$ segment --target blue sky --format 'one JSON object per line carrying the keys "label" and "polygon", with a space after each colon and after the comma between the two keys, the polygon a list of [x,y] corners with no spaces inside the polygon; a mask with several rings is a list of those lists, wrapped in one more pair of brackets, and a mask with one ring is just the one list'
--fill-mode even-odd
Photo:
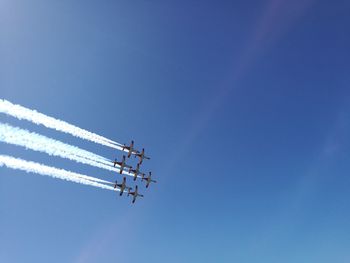
{"label": "blue sky", "polygon": [[[159,183],[141,191],[146,196],[132,205],[129,198],[121,198],[111,192],[4,168],[0,168],[0,262],[117,262],[269,262],[348,262],[350,258],[349,248],[350,148],[350,104],[349,75],[350,62],[349,2],[345,1],[214,1],[32,1],[1,0],[0,5],[0,97],[64,120],[122,143],[135,139],[137,146],[146,148],[152,158],[143,168],[152,171]],[[1,153],[112,180],[120,177],[109,172],[1,143]],[[2,115],[0,120],[84,148],[112,159],[121,154],[114,150]]]}

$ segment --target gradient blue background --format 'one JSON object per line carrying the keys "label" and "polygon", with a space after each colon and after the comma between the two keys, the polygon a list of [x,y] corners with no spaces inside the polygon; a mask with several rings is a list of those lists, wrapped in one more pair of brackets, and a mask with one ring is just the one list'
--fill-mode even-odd
{"label": "gradient blue background", "polygon": [[[0,97],[64,120],[122,143],[135,139],[137,147],[145,147],[152,159],[142,167],[152,170],[159,183],[141,191],[146,197],[131,205],[131,198],[122,198],[111,192],[4,168],[0,168],[0,262],[255,262],[259,263],[324,262],[342,263],[350,261],[350,214],[349,210],[350,186],[350,88],[350,5],[349,1],[284,0],[256,1],[32,1],[0,0]],[[112,180],[120,177],[109,172],[7,145],[0,144],[2,153]],[[112,159],[120,154],[114,150],[2,115],[0,121],[25,128],[90,150]]]}

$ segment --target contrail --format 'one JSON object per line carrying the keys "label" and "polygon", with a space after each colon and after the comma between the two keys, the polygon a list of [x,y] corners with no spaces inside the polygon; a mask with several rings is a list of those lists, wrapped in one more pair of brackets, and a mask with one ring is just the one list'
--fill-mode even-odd
{"label": "contrail", "polygon": [[34,173],[42,175],[46,175],[55,178],[73,182],[86,185],[92,186],[107,190],[116,191],[121,191],[118,189],[114,189],[113,187],[90,180],[91,177],[85,175],[72,172],[61,169],[56,168],[33,162],[20,159],[5,155],[0,155],[0,166],[5,166],[12,169],[16,169],[28,172],[29,173]]}
{"label": "contrail", "polygon": [[55,130],[70,134],[76,137],[87,140],[106,146],[110,147],[115,149],[122,150],[122,145],[118,143],[104,137],[80,128],[61,120],[56,119],[38,112],[24,107],[20,105],[14,104],[4,99],[0,99],[0,112],[7,114],[21,120],[24,119],[28,121],[32,122],[38,125],[42,125],[48,128],[55,129]]}
{"label": "contrail", "polygon": [[63,157],[66,158],[75,158],[92,160],[93,161],[107,162],[109,160],[101,156],[68,144],[43,136],[33,132],[6,124],[0,123],[0,141],[7,143],[25,147],[29,149],[37,151],[44,152],[50,155]]}
{"label": "contrail", "polygon": [[[101,156],[79,148],[47,137],[39,134],[5,124],[0,123],[0,141],[10,144],[24,147],[28,149],[40,152],[43,152],[51,156],[56,156],[67,159],[75,161],[79,163],[85,164],[100,168],[117,173],[120,170],[111,166],[111,163],[112,162]],[[133,175],[125,171],[122,172],[132,177]],[[106,181],[102,180],[100,182],[106,183]]]}

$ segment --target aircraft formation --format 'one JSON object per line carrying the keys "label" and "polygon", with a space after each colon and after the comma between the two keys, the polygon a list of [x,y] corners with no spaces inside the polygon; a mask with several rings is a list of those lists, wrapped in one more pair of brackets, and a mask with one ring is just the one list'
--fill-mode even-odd
{"label": "aircraft formation", "polygon": [[[141,182],[145,182],[145,187],[148,188],[151,183],[156,183],[157,181],[152,178],[152,173],[149,171],[147,176],[145,172],[141,172],[141,165],[143,162],[143,160],[150,160],[150,157],[146,156],[144,147],[141,151],[135,150],[134,143],[133,139],[129,145],[124,144],[122,147],[122,151],[126,152],[127,154],[122,156],[119,162],[116,158],[113,163],[113,166],[119,169],[118,174],[128,173],[128,174],[133,176],[133,181],[135,181],[139,178]],[[136,185],[134,191],[133,188],[127,185],[127,181],[125,176],[124,176],[121,183],[118,183],[118,180],[115,181],[114,188],[118,188],[120,191],[120,196],[122,196],[124,192],[127,192],[127,196],[132,196],[132,203],[135,203],[137,197],[143,197],[143,195],[139,193],[138,189],[138,185]],[[139,158],[135,168],[130,165],[126,163],[127,157],[129,161],[131,156],[134,156],[134,158]]]}
{"label": "aircraft formation", "polygon": [[[25,120],[37,125],[41,126],[45,129],[50,129],[74,136],[76,138],[91,142],[123,152],[125,154],[114,160],[81,148],[66,142],[61,141],[47,136],[5,123],[0,122],[0,143],[4,143],[24,148],[28,150],[49,154],[49,156],[63,158],[80,164],[87,165],[116,173],[119,178],[114,182],[76,172],[53,166],[23,159],[0,153],[0,168],[3,167],[28,172],[26,173],[36,174],[98,188],[115,192],[120,192],[120,197],[124,194],[132,197],[132,203],[134,203],[138,197],[143,197],[139,190],[142,185],[149,189],[150,183],[157,183],[152,177],[152,173],[144,170],[144,160],[151,159],[145,155],[145,149],[137,150],[134,145],[134,141],[131,141],[129,145],[122,144],[59,119],[46,115],[33,109],[27,108],[0,98],[0,114],[5,114],[20,120]],[[126,176],[132,177],[133,181],[127,182]],[[130,165],[133,161],[136,165]]]}

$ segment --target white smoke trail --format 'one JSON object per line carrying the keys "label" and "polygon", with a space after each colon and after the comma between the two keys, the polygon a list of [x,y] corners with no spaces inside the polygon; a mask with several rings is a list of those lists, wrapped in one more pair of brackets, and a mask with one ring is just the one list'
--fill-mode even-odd
{"label": "white smoke trail", "polygon": [[[100,168],[110,171],[118,173],[120,169],[111,166],[112,162],[103,157],[90,152],[79,148],[44,136],[39,134],[5,124],[0,123],[0,141],[6,143],[24,147],[32,150],[45,153],[51,156],[56,156],[64,158],[78,162]],[[126,171],[123,171],[124,174],[131,176],[134,176]],[[100,182],[106,183],[106,181],[102,180]]]}
{"label": "white smoke trail", "polygon": [[92,160],[99,161],[104,161],[108,162],[108,159],[99,155],[93,153],[68,144],[63,143],[59,141],[52,139],[46,137],[20,128],[11,126],[7,124],[0,123],[0,140],[7,143],[14,144],[32,149],[33,150],[39,150],[48,147],[52,148],[48,154],[53,155],[60,155],[60,152],[64,152],[70,155],[77,156]]}
{"label": "white smoke trail", "polygon": [[85,159],[102,162],[111,163],[111,161],[101,156],[68,144],[63,143],[59,141],[40,135],[39,134],[5,124],[0,123],[0,141],[7,143],[25,147],[36,151],[45,152],[50,155],[58,156],[66,158],[74,158]]}
{"label": "white smoke trail", "polygon": [[42,125],[48,128],[55,129],[55,130],[70,134],[76,137],[87,140],[106,146],[110,147],[115,149],[122,150],[122,145],[118,143],[96,134],[80,128],[61,120],[56,119],[43,114],[36,111],[24,107],[20,105],[13,104],[6,100],[0,98],[0,112],[4,113],[8,115],[12,116],[21,120],[24,119],[39,125]]}
{"label": "white smoke trail", "polygon": [[20,159],[5,155],[0,155],[0,167],[5,166],[12,169],[16,169],[28,172],[29,173],[34,173],[42,175],[46,175],[55,178],[73,182],[86,185],[97,187],[103,189],[114,191],[119,191],[119,189],[114,189],[113,187],[90,180],[91,177],[85,175],[72,172],[61,169],[56,168],[33,162]]}

